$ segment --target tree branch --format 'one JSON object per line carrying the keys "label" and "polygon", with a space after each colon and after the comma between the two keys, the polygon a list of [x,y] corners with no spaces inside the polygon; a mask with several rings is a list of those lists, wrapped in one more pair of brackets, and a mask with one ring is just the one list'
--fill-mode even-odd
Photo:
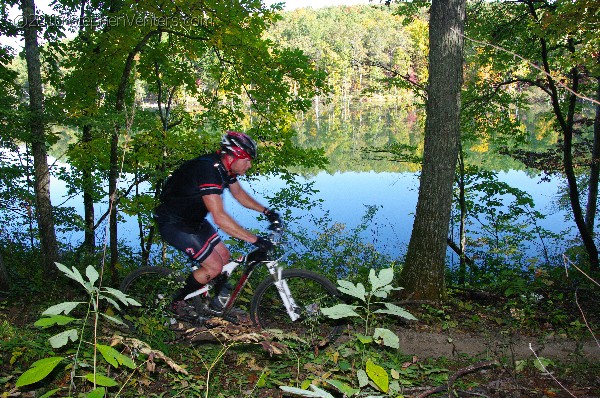
{"label": "tree branch", "polygon": [[448,390],[449,391],[451,390],[454,383],[458,378],[470,373],[486,368],[499,365],[498,361],[485,361],[476,363],[468,366],[464,368],[460,369],[450,377],[447,384],[442,386],[437,387],[426,391],[415,397],[417,398],[424,398],[431,395]]}
{"label": "tree branch", "polygon": [[[534,63],[519,55],[509,50],[497,45],[491,44],[491,43],[473,39],[463,34],[461,34],[465,39],[477,44],[484,46],[488,46],[496,49],[500,51],[508,53],[521,60],[525,62],[530,66],[535,69],[539,71],[549,78],[554,80],[550,73],[546,71],[542,68],[538,66]],[[557,85],[562,88],[581,99],[588,101],[595,104],[600,105],[600,101],[594,99],[583,95],[574,91],[564,84],[559,81],[555,81]],[[539,87],[538,83],[535,85]]]}

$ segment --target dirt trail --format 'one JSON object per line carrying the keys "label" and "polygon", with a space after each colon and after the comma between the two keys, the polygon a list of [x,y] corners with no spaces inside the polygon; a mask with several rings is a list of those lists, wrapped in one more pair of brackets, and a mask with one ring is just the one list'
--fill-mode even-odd
{"label": "dirt trail", "polygon": [[584,361],[600,361],[600,346],[593,338],[580,343],[565,338],[555,337],[546,337],[541,341],[535,337],[525,336],[486,336],[457,333],[447,334],[413,330],[409,329],[402,329],[397,332],[400,340],[401,351],[405,354],[415,355],[419,357],[450,357],[461,354],[467,354],[471,356],[491,356],[497,358],[505,357],[517,360],[522,359],[532,358],[536,355],[550,359],[567,360],[577,358]]}

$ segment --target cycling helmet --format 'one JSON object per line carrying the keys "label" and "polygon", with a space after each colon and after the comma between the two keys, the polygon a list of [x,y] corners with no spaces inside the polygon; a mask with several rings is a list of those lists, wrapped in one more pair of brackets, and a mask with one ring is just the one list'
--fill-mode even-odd
{"label": "cycling helmet", "polygon": [[223,152],[232,154],[239,159],[255,159],[257,155],[257,145],[254,140],[244,133],[232,131],[227,131],[221,142],[221,148]]}

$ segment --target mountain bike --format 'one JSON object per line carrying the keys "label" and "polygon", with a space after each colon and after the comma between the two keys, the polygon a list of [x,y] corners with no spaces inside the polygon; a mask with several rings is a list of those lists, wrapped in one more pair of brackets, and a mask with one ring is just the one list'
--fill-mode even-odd
{"label": "mountain bike", "polygon": [[[339,320],[333,320],[323,315],[320,309],[324,307],[330,307],[343,302],[341,294],[330,280],[315,272],[304,269],[285,268],[282,260],[285,255],[283,235],[285,230],[281,222],[275,222],[270,225],[268,238],[273,244],[274,249],[267,252],[256,249],[225,265],[221,274],[210,283],[196,291],[187,295],[184,299],[191,310],[187,320],[199,324],[208,317],[216,316],[235,322],[235,318],[231,316],[232,309],[242,294],[254,272],[260,267],[266,267],[269,275],[256,286],[252,293],[248,310],[251,322],[257,327],[276,330],[314,346],[320,346],[333,342],[345,325]],[[120,287],[121,291],[126,293],[140,303],[140,307],[128,307],[124,318],[133,326],[149,317],[170,318],[174,317],[168,311],[173,293],[183,282],[184,276],[191,271],[180,273],[167,267],[148,266],[138,268],[125,277]],[[208,307],[215,285],[230,282],[232,274],[238,267],[242,267],[242,272],[230,295],[223,300],[223,311],[214,311]]]}

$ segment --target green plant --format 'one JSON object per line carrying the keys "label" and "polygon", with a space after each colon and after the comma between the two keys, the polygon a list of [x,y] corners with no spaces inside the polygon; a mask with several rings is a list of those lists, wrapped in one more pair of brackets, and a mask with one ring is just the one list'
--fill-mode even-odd
{"label": "green plant", "polygon": [[[381,300],[388,298],[391,291],[400,289],[392,286],[394,274],[393,268],[385,268],[378,273],[371,269],[369,275],[370,290],[366,289],[362,283],[355,284],[345,280],[338,280],[339,290],[357,300],[359,304],[338,304],[332,307],[321,309],[323,314],[334,319],[357,317],[362,320],[364,327],[364,334],[357,334],[356,338],[362,347],[368,347],[372,342],[388,348],[399,348],[399,338],[394,332],[386,328],[377,327],[373,325],[375,314],[383,314],[397,316],[410,320],[417,320],[414,316],[401,307]],[[360,393],[362,389],[370,389],[393,396],[400,391],[400,384],[392,371],[392,379],[385,368],[376,363],[376,357],[375,352],[364,356],[366,360],[355,373],[355,386],[346,382],[351,379],[347,377],[339,378],[343,380],[325,378],[321,381],[342,394],[349,397]],[[311,397],[334,398],[329,392],[316,386],[310,382],[304,382],[301,388],[285,386],[279,387],[285,391],[297,395]],[[351,366],[340,366],[340,371],[352,371]],[[310,387],[312,391],[306,389]]]}
{"label": "green plant", "polygon": [[389,347],[398,348],[398,339],[396,335],[388,329],[384,328],[374,328],[372,335],[370,337],[373,327],[372,323],[376,314],[384,314],[398,316],[410,320],[417,320],[414,316],[401,307],[391,303],[380,301],[380,299],[386,299],[392,290],[400,290],[402,288],[394,288],[391,284],[394,276],[394,272],[393,268],[387,268],[381,270],[378,275],[374,270],[370,270],[369,277],[371,287],[368,291],[362,283],[352,284],[354,283],[344,280],[338,280],[339,291],[361,301],[360,304],[347,304],[343,303],[329,308],[323,308],[322,310],[325,315],[331,318],[336,319],[352,317],[360,317],[364,323],[365,336],[359,336],[362,341],[369,342],[368,337]]}
{"label": "green plant", "polygon": [[[99,343],[97,333],[100,317],[117,324],[123,324],[121,320],[109,314],[100,312],[100,301],[106,302],[118,309],[123,305],[139,305],[136,301],[116,289],[101,286],[101,280],[100,275],[94,267],[88,266],[86,270],[86,280],[74,266],[70,269],[61,264],[57,263],[57,267],[63,274],[79,283],[85,290],[89,298],[87,302],[63,302],[52,306],[44,311],[41,318],[34,325],[43,328],[47,328],[64,325],[65,329],[49,338],[49,342],[53,349],[60,349],[72,342],[78,342],[74,351],[70,351],[69,357],[57,356],[52,356],[40,359],[33,363],[30,368],[19,377],[16,383],[16,387],[22,387],[31,385],[46,379],[60,364],[70,361],[70,365],[64,368],[70,370],[70,381],[69,394],[77,379],[83,379],[92,384],[92,389],[86,396],[90,398],[104,396],[106,388],[114,387],[118,385],[116,381],[100,371],[98,361],[100,357],[104,359],[108,365],[117,368],[122,365],[133,370],[137,367],[130,357],[122,354],[113,347]],[[81,304],[87,304],[87,308],[81,319],[69,315]],[[48,392],[43,396],[48,397],[60,390],[55,389]],[[91,367],[91,371],[84,371],[84,375],[77,375],[78,371]],[[92,359],[92,366],[87,362],[87,358]],[[88,337],[92,341],[84,341]]]}

